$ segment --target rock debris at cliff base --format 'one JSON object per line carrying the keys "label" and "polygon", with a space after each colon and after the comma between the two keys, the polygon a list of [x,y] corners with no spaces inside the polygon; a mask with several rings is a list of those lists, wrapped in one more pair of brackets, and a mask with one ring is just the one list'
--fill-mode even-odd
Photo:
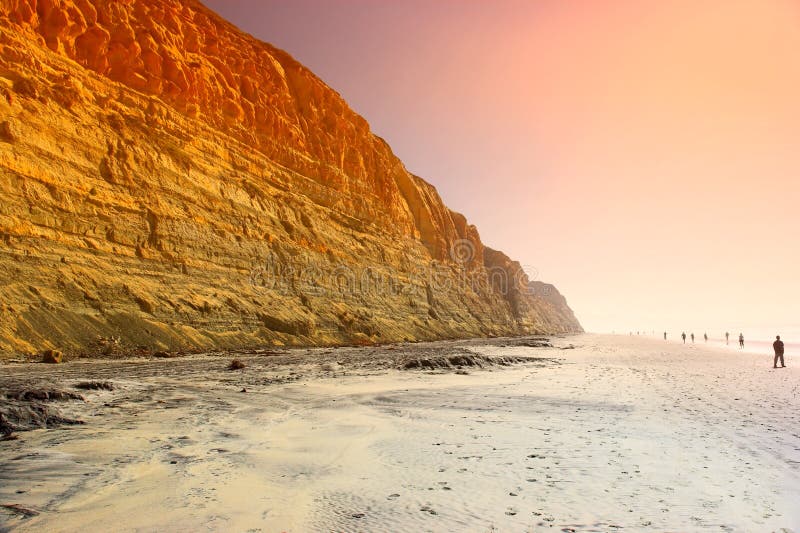
{"label": "rock debris at cliff base", "polygon": [[[548,339],[537,337],[500,339],[476,339],[400,344],[372,347],[304,348],[222,352],[188,355],[171,358],[144,358],[71,362],[56,367],[40,364],[6,364],[0,384],[0,438],[8,438],[19,432],[85,424],[83,418],[107,412],[123,399],[142,403],[151,392],[150,388],[131,390],[131,384],[157,376],[170,380],[201,379],[211,388],[220,387],[247,392],[296,381],[373,375],[392,370],[459,374],[519,365],[539,366],[559,364],[558,354]],[[525,353],[509,354],[516,348],[523,348]]]}

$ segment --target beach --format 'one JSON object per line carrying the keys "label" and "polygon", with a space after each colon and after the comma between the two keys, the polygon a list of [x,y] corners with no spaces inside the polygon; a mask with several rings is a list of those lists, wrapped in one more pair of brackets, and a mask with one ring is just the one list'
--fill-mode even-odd
{"label": "beach", "polygon": [[800,531],[800,421],[796,411],[800,386],[799,354],[787,351],[785,369],[772,370],[772,356],[694,344],[686,345],[650,337],[587,335],[548,338],[552,347],[537,339],[499,339],[342,348],[254,352],[236,355],[246,368],[229,371],[230,353],[161,360],[81,361],[61,365],[4,364],[0,384],[4,390],[46,386],[75,391],[74,385],[85,380],[111,384],[113,390],[81,390],[83,399],[57,402],[61,415],[84,424],[16,433],[17,440],[0,441],[0,530],[17,531],[639,531]]}

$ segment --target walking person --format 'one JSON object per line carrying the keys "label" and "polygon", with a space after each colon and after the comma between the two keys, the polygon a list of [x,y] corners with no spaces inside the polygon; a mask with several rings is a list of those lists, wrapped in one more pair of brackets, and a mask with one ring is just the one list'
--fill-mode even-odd
{"label": "walking person", "polygon": [[694,333],[691,333],[691,338],[693,344],[695,341],[695,337]]}
{"label": "walking person", "polygon": [[729,332],[726,332],[725,335],[726,341],[726,345],[730,344],[729,343],[729,334],[730,336]]}
{"label": "walking person", "polygon": [[781,363],[781,368],[785,368],[784,359],[784,344],[779,335],[778,337],[777,335],[776,340],[773,344],[775,355],[773,368],[778,368],[777,364],[779,359]]}
{"label": "walking person", "polygon": [[681,336],[684,344],[686,343],[686,337],[687,337],[684,331]]}
{"label": "walking person", "polygon": [[707,333],[704,333],[704,340],[707,344],[708,338],[708,337]]}
{"label": "walking person", "polygon": [[665,330],[664,335],[664,340],[667,340],[667,333]]}
{"label": "walking person", "polygon": [[744,347],[744,338],[743,333],[740,333],[739,338],[739,343],[740,349],[743,349]]}

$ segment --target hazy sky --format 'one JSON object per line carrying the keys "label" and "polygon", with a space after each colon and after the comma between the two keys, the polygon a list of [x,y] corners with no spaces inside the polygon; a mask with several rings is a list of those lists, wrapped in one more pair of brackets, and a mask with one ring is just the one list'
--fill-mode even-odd
{"label": "hazy sky", "polygon": [[596,0],[550,1],[208,0],[204,3],[244,30],[291,53],[333,87],[385,138],[410,170],[437,186],[445,202],[477,225],[485,243],[506,252],[560,288],[586,329],[596,331],[678,328],[719,330],[756,326],[800,326],[800,213],[800,3],[796,0]]}

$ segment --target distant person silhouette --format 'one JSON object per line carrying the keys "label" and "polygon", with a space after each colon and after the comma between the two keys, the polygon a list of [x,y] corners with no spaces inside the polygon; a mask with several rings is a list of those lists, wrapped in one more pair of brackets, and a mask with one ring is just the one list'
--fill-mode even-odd
{"label": "distant person silhouette", "polygon": [[708,337],[707,333],[704,333],[704,341],[706,342],[708,341]]}
{"label": "distant person silhouette", "polygon": [[686,337],[687,337],[684,331],[681,336],[684,344],[686,343]]}
{"label": "distant person silhouette", "polygon": [[667,333],[665,330],[664,335],[664,340],[667,340]]}
{"label": "distant person silhouette", "polygon": [[744,337],[742,333],[740,333],[739,338],[739,343],[740,349],[743,349],[744,347]]}
{"label": "distant person silhouette", "polygon": [[693,344],[695,341],[695,336],[693,332],[691,335],[691,338]]}
{"label": "distant person silhouette", "polygon": [[779,359],[781,363],[781,368],[785,368],[784,359],[784,344],[780,337],[781,336],[776,336],[776,340],[773,344],[775,355],[774,360],[774,364],[773,368],[778,368],[777,364]]}
{"label": "distant person silhouette", "polygon": [[729,332],[726,332],[725,335],[726,341],[726,345],[729,344],[729,334],[730,336]]}

